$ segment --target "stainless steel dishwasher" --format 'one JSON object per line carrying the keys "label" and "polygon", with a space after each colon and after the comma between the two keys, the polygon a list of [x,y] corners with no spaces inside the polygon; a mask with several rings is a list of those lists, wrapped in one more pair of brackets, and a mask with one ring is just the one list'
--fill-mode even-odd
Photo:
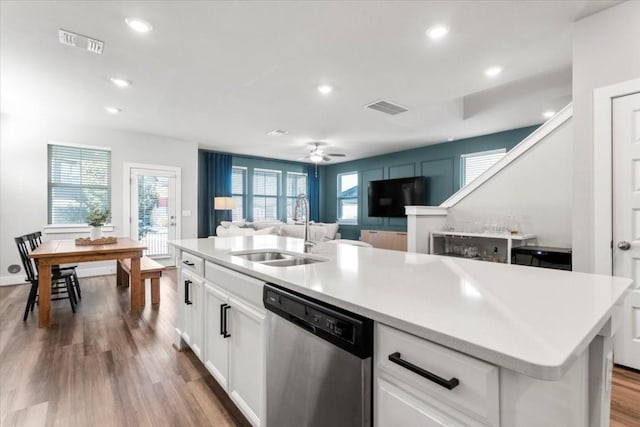
{"label": "stainless steel dishwasher", "polygon": [[268,427],[359,427],[372,425],[372,384],[371,380],[372,362],[373,324],[371,320],[326,304],[293,293],[268,283],[264,288],[263,299],[268,315],[269,334],[267,353],[267,413],[266,418]]}

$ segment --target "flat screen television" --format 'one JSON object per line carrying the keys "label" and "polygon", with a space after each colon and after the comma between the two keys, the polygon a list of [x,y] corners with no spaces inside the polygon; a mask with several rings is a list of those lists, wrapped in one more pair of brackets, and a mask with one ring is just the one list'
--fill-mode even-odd
{"label": "flat screen television", "polygon": [[368,185],[368,217],[405,217],[405,205],[424,205],[426,194],[426,178],[423,176],[395,179],[370,181]]}

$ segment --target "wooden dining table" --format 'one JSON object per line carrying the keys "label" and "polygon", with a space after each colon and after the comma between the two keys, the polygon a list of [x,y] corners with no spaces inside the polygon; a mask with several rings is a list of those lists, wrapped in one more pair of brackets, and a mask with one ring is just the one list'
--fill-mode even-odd
{"label": "wooden dining table", "polygon": [[71,239],[45,241],[30,253],[29,257],[35,259],[38,265],[38,304],[39,326],[45,328],[50,326],[51,318],[51,265],[123,259],[131,259],[131,285],[130,290],[131,312],[141,312],[144,305],[144,289],[140,279],[140,261],[146,246],[132,239],[119,237],[117,243],[113,244],[93,245],[76,245],[75,240]]}

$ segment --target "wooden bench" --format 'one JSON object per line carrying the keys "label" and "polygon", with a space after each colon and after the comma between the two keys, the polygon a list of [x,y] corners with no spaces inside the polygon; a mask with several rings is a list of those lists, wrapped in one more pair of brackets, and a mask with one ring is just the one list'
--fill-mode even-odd
{"label": "wooden bench", "polygon": [[[144,305],[145,295],[145,279],[151,279],[151,294],[152,304],[158,304],[160,301],[160,278],[165,268],[166,267],[150,258],[143,256],[140,260],[141,279],[142,299]],[[119,259],[117,267],[117,286],[129,286],[129,280],[131,268],[131,263],[130,259]]]}

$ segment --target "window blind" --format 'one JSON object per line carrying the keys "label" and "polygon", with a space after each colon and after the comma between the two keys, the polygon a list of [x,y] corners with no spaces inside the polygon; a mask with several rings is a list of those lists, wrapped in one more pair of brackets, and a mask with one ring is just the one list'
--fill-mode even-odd
{"label": "window blind", "polygon": [[470,183],[503,157],[506,155],[506,149],[503,149],[481,152],[465,154],[461,156],[462,163],[461,168],[463,175],[462,180],[463,186]]}
{"label": "window blind", "polygon": [[278,204],[279,190],[280,172],[276,171],[259,169],[254,169],[253,176],[253,221],[265,221],[278,220]]}
{"label": "window blind", "polygon": [[[302,173],[287,172],[287,219],[294,219],[296,201],[298,194],[307,194],[307,175]],[[306,217],[307,213],[303,211],[302,214]]]}
{"label": "window blind", "polygon": [[110,209],[111,183],[110,179],[111,167],[111,154],[110,150],[95,149],[49,144],[48,151],[48,224],[85,224],[88,208],[95,205],[101,208]]}
{"label": "window blind", "polygon": [[246,182],[246,169],[237,167],[232,167],[232,196],[236,203],[236,207],[232,211],[232,221],[238,221],[245,218],[245,208]]}

